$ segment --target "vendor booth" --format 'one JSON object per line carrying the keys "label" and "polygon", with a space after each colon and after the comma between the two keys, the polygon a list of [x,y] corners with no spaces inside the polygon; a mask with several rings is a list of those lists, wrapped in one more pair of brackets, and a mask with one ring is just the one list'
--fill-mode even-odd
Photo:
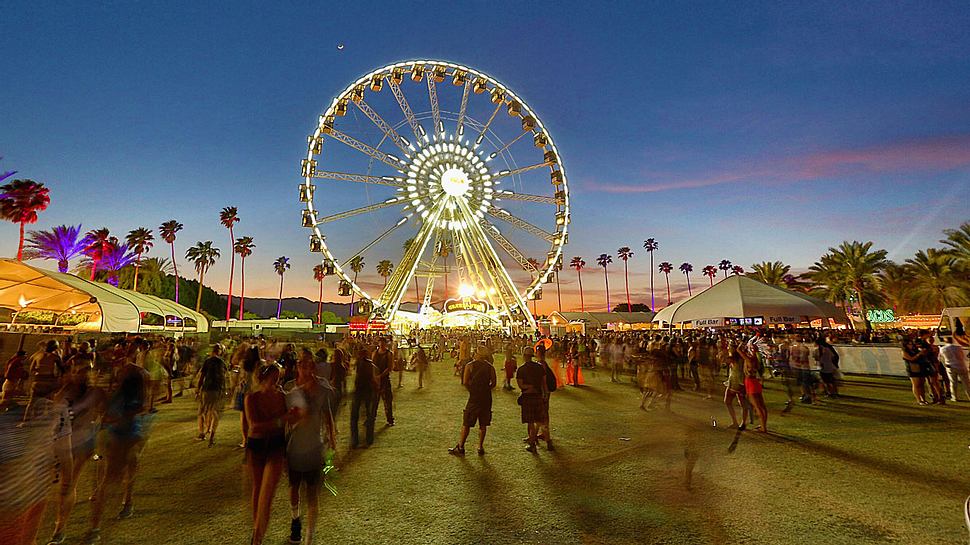
{"label": "vendor booth", "polygon": [[577,333],[584,334],[602,330],[620,330],[624,331],[648,329],[653,328],[652,319],[654,314],[650,312],[553,312],[549,318],[550,334],[559,335],[569,333]]}

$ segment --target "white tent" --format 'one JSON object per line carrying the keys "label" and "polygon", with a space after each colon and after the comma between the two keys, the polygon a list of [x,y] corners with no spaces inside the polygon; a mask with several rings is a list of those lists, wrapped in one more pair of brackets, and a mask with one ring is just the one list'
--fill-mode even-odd
{"label": "white tent", "polygon": [[843,311],[830,303],[819,299],[771,285],[744,276],[734,275],[719,282],[713,286],[685,300],[664,308],[654,316],[653,321],[671,324],[690,322],[703,326],[795,324],[821,318],[832,318],[838,321],[848,321]]}
{"label": "white tent", "polygon": [[165,299],[118,288],[105,283],[93,282],[73,275],[41,269],[10,259],[0,259],[0,307],[14,312],[31,311],[52,312],[57,318],[68,313],[87,315],[88,321],[75,325],[74,330],[83,331],[136,333],[146,331],[161,331],[208,332],[208,322],[205,317],[188,308]]}

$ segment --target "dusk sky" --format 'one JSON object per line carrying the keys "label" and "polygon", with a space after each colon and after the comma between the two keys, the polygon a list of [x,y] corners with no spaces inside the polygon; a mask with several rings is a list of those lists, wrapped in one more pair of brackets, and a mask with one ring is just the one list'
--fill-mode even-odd
{"label": "dusk sky", "polygon": [[[311,269],[317,257],[307,251],[296,188],[307,136],[334,95],[371,70],[403,59],[439,58],[478,68],[501,79],[529,102],[556,140],[572,191],[572,221],[566,256],[584,256],[590,268],[583,276],[587,307],[603,306],[603,277],[594,257],[632,246],[631,281],[636,301],[649,302],[645,237],[659,239],[656,261],[693,263],[695,285],[707,285],[698,271],[725,258],[748,269],[754,262],[780,260],[803,272],[829,247],[845,240],[872,240],[899,262],[942,239],[942,231],[970,219],[970,6],[966,2],[860,3],[491,3],[439,2],[228,4],[158,2],[4,3],[0,41],[0,168],[49,185],[53,202],[33,229],[81,223],[85,229],[107,226],[118,237],[139,226],[154,228],[172,217],[186,224],[177,244],[179,255],[198,240],[213,240],[225,255],[206,277],[206,284],[223,293],[228,281],[228,233],[217,221],[222,206],[237,205],[241,219],[235,234],[253,236],[257,246],[247,268],[247,295],[275,297],[278,283],[271,264],[280,254],[292,257],[286,295],[317,298]],[[0,246],[8,256],[16,252],[17,225],[0,224]],[[562,272],[565,307],[579,308],[574,272]],[[622,263],[610,269],[614,304],[622,298]],[[538,306],[541,314],[555,309],[554,288]],[[168,247],[159,240],[150,255],[168,257]],[[670,276],[676,293],[684,289],[682,274]],[[325,299],[341,302],[331,281]],[[369,282],[380,281],[368,262]],[[355,236],[338,230],[329,239]],[[658,303],[664,280],[657,275]]]}

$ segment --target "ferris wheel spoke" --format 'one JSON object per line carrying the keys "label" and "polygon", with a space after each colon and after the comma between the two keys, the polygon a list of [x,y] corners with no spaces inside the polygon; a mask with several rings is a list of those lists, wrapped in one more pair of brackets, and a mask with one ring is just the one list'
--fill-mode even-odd
{"label": "ferris wheel spoke", "polygon": [[425,136],[425,132],[417,120],[407,101],[407,100],[400,87],[392,78],[388,77],[386,80],[399,106],[414,134],[416,139],[420,140]]}
{"label": "ferris wheel spoke", "polygon": [[536,273],[537,269],[532,265],[519,249],[506,238],[495,225],[484,219],[480,219],[479,222],[486,234],[498,243],[500,247],[522,267],[531,273]]}
{"label": "ferris wheel spoke", "polygon": [[392,206],[407,204],[407,200],[402,197],[394,197],[382,202],[342,212],[324,217],[316,220],[315,224],[319,225],[375,211]]}
{"label": "ferris wheel spoke", "polygon": [[375,111],[363,100],[360,100],[355,103],[357,106],[393,143],[407,155],[411,154],[413,150],[409,149],[410,143],[402,137]]}
{"label": "ferris wheel spoke", "polygon": [[540,168],[548,166],[552,163],[549,162],[543,162],[511,170],[502,170],[491,177],[492,181],[514,176]]}
{"label": "ferris wheel spoke", "polygon": [[432,110],[432,117],[434,125],[433,130],[432,128],[436,140],[439,133],[443,132],[443,126],[441,122],[439,103],[434,78],[429,75],[426,79],[429,94],[429,98]]}
{"label": "ferris wheel spoke", "polygon": [[489,155],[489,160],[493,159],[498,156],[505,151],[525,135],[531,132],[531,130],[523,130],[518,136],[507,143],[499,149]]}
{"label": "ferris wheel spoke", "polygon": [[507,190],[497,190],[496,193],[498,198],[505,200],[513,200],[539,203],[557,205],[561,203],[557,198],[530,194],[518,193]]}
{"label": "ferris wheel spoke", "polygon": [[484,138],[488,130],[490,125],[504,104],[503,102],[499,102],[488,120],[485,125],[483,125],[482,129],[478,137],[476,138],[474,146],[476,148],[480,145]]}
{"label": "ferris wheel spoke", "polygon": [[347,266],[352,259],[361,255],[375,245],[383,240],[398,228],[408,221],[408,217],[403,217],[394,225],[385,231],[354,254],[343,262],[342,266]]}
{"label": "ferris wheel spoke", "polygon": [[457,135],[462,136],[464,132],[464,120],[467,107],[468,98],[471,85],[471,81],[466,81],[464,85],[460,108],[457,123]]}
{"label": "ferris wheel spoke", "polygon": [[403,179],[389,176],[381,177],[377,176],[347,173],[331,171],[315,171],[313,177],[327,179],[345,181],[359,183],[375,184],[401,188],[407,186]]}
{"label": "ferris wheel spoke", "polygon": [[432,208],[428,218],[419,228],[410,246],[406,250],[399,263],[389,279],[385,288],[381,294],[378,305],[386,316],[394,316],[402,300],[404,293],[414,276],[421,257],[424,253],[431,238],[435,232],[435,226],[444,208],[443,204],[439,202],[436,206]]}
{"label": "ferris wheel spoke", "polygon": [[350,136],[335,129],[331,129],[329,136],[371,157],[384,163],[398,171],[403,173],[404,163],[401,159],[397,157],[374,148]]}
{"label": "ferris wheel spoke", "polygon": [[491,205],[488,210],[489,215],[509,223],[513,226],[549,242],[555,241],[555,235],[544,230],[512,214],[506,210]]}

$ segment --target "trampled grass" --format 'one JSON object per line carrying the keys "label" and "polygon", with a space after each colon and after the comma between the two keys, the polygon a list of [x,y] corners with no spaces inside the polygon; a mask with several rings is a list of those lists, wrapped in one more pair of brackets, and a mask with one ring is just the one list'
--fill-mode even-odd
{"label": "trampled grass", "polygon": [[[906,543],[967,543],[961,504],[970,491],[967,457],[970,434],[970,402],[927,408],[914,405],[907,382],[897,379],[852,378],[843,385],[843,398],[813,406],[799,405],[787,416],[779,415],[784,399],[777,382],[767,381],[771,435],[728,430],[729,419],[722,403],[691,392],[678,393],[670,411],[639,411],[637,393],[632,383],[610,384],[608,373],[587,372],[585,388],[564,387],[554,394],[551,413],[556,450],[525,453],[515,394],[497,389],[485,456],[451,457],[445,450],[456,442],[465,394],[447,364],[437,364],[431,384],[418,391],[414,374],[405,374],[405,388],[395,391],[396,427],[385,427],[379,410],[377,442],[367,450],[347,451],[349,410],[339,415],[339,471],[334,481],[339,494],[323,498],[316,543]],[[250,528],[247,485],[242,465],[237,412],[226,411],[213,449],[195,440],[195,403],[189,395],[163,407],[144,455],[135,495],[135,517],[122,521],[108,521],[103,528],[104,543],[167,544],[248,543]],[[267,544],[285,544],[290,523],[285,476],[279,487]],[[77,541],[88,526],[91,468],[83,474],[78,503],[68,530],[68,543]],[[699,455],[690,490],[684,485],[685,446]],[[49,537],[49,519],[39,535]],[[117,511],[116,498],[106,512]],[[736,450],[728,449],[737,436]]]}

